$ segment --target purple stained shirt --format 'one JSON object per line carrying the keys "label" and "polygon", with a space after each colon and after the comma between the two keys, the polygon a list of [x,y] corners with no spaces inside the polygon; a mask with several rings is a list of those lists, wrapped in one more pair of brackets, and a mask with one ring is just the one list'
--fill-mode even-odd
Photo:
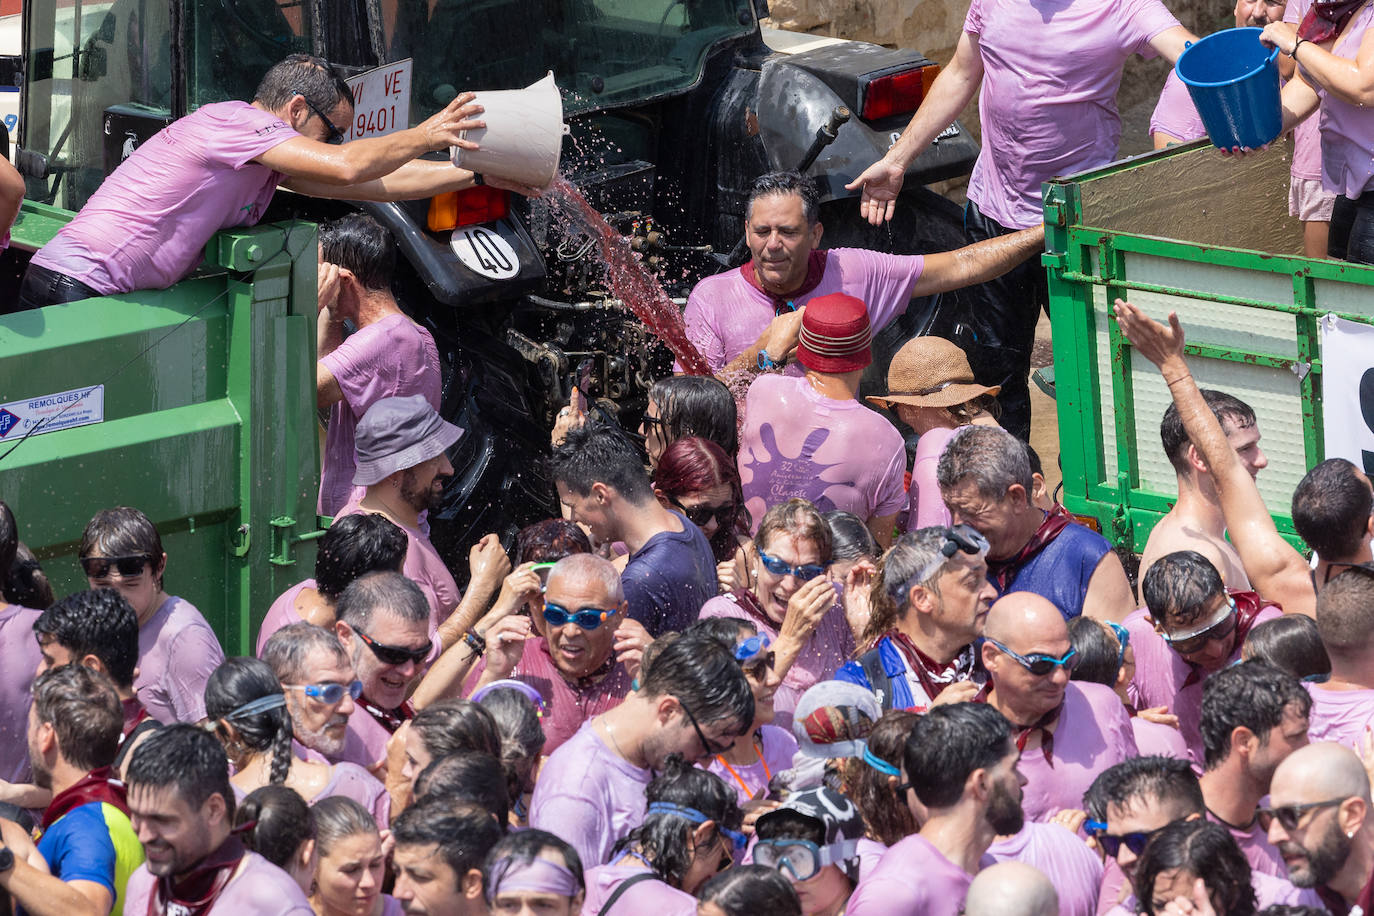
{"label": "purple stained shirt", "polygon": [[[1327,910],[1326,905],[1314,889],[1296,887],[1287,879],[1260,872],[1252,872],[1251,885],[1255,895],[1257,913],[1276,905],[1299,906],[1309,906],[1319,910]],[[1105,916],[1137,916],[1139,909],[1138,902],[1134,894],[1129,894],[1124,900],[1106,911]]]}
{"label": "purple stained shirt", "polygon": [[937,468],[939,459],[958,429],[937,428],[928,431],[920,436],[915,454],[908,496],[905,530],[912,531],[931,526],[948,526],[951,522],[951,514],[945,504],[937,480]]}
{"label": "purple stained shirt", "polygon": [[713,755],[704,767],[736,790],[739,805],[752,801],[762,789],[764,798],[767,794],[766,790],[772,775],[790,768],[799,743],[789,730],[772,725],[762,725],[758,731],[758,739],[754,745],[757,756],[761,744],[761,756],[750,763],[730,763],[728,767],[722,757]]}
{"label": "purple stained shirt", "polygon": [[1200,759],[1195,759],[1180,731],[1168,725],[1150,721],[1136,716],[1131,718],[1132,729],[1140,756],[1164,756],[1187,761],[1194,764],[1200,763]]}
{"label": "purple stained shirt", "polygon": [[436,411],[440,408],[441,377],[438,353],[430,332],[403,314],[393,314],[358,330],[320,361],[333,375],[343,394],[342,400],[331,406],[322,464],[318,508],[320,515],[333,516],[356,496],[353,481],[356,466],[355,433],[358,422],[373,403],[384,398],[423,395]]}
{"label": "purple stained shirt", "polygon": [[872,873],[861,878],[845,912],[847,916],[907,916],[914,913],[923,916],[960,916],[973,876],[948,859],[923,836],[916,833],[888,849]]}
{"label": "purple stained shirt", "polygon": [[169,596],[140,629],[138,671],[133,685],[139,699],[153,718],[165,724],[180,722],[195,723],[206,717],[204,691],[209,675],[226,660],[216,635],[200,612],[188,602],[178,597]]}
{"label": "purple stained shirt", "polygon": [[1186,85],[1182,82],[1175,69],[1171,69],[1152,115],[1149,127],[1151,135],[1162,132],[1184,143],[1207,136],[1207,132]]}
{"label": "purple stained shirt", "polygon": [[0,779],[12,783],[28,782],[31,772],[27,740],[27,726],[32,699],[31,685],[42,657],[32,627],[42,611],[4,603],[0,600],[0,677]]}
{"label": "purple stained shirt", "polygon": [[857,843],[857,856],[860,862],[859,869],[860,881],[868,876],[876,869],[889,847],[878,841],[863,836]]}
{"label": "purple stained shirt", "polygon": [[[1308,118],[1308,122],[1318,122],[1319,140],[1301,152],[1295,151],[1293,169],[1296,176],[1301,154],[1304,173],[1301,177],[1310,177],[1314,147],[1321,166],[1321,177],[1326,191],[1355,199],[1374,181],[1374,159],[1369,152],[1374,146],[1374,125],[1371,125],[1367,106],[1352,104],[1321,88],[1314,79],[1309,82],[1320,98],[1320,110]],[[1374,21],[1374,8],[1366,4],[1358,10],[1340,38],[1330,50],[1336,56],[1354,60],[1366,31]],[[1286,7],[1284,22],[1299,23],[1311,7],[1311,0],[1295,0]]]}
{"label": "purple stained shirt", "polygon": [[73,277],[103,294],[166,288],[186,277],[201,261],[206,243],[220,229],[257,224],[278,186],[287,177],[253,160],[279,144],[301,136],[279,117],[240,101],[208,104],[169,125],[137,148],[100,186],[77,215],[33,257],[32,263]]}
{"label": "purple stained shirt", "polygon": [[1104,685],[1074,681],[1067,684],[1062,708],[1053,734],[1052,761],[1047,761],[1041,748],[1028,746],[1022,753],[1019,768],[1028,783],[1024,786],[1022,805],[1027,820],[1046,821],[1063,809],[1082,809],[1083,796],[1095,778],[1108,768],[1138,755],[1129,716],[1120,700],[1112,690]]}
{"label": "purple stained shirt", "polygon": [[626,856],[614,864],[602,865],[587,869],[584,874],[586,893],[581,913],[585,916],[639,916],[646,913],[655,916],[695,916],[697,909],[696,898],[656,878],[645,881],[639,881],[618,898],[613,907],[608,910],[602,910],[620,884],[632,877],[650,872],[648,867],[636,858]]}
{"label": "purple stained shirt", "polygon": [[[774,696],[775,726],[790,730],[794,711],[803,693],[817,682],[831,679],[855,651],[854,637],[838,599],[836,603],[823,617],[812,635],[802,647],[795,661],[784,677]],[[733,594],[713,598],[701,608],[700,618],[729,617],[750,621],[774,643],[778,639],[779,627],[771,621],[750,613]]]}
{"label": "purple stained shirt", "polygon": [[290,587],[274,600],[262,622],[256,644],[256,654],[261,657],[266,643],[274,633],[287,626],[304,621],[295,608],[295,603],[301,592],[306,588],[316,588],[315,579],[310,578]]}
{"label": "purple stained shirt", "polygon": [[993,842],[986,854],[997,862],[1018,861],[1036,868],[1048,877],[1058,893],[1060,916],[1095,916],[1103,872],[1103,863],[1079,836],[1058,824],[1032,823],[1025,824],[1020,834]]}
{"label": "purple stained shirt", "polygon": [[[243,916],[250,913],[256,916],[315,916],[310,904],[293,877],[256,853],[247,852],[238,870],[206,913],[222,916]],[[149,908],[156,881],[144,863],[129,877],[124,896],[124,912],[133,916],[162,916]]]}
{"label": "purple stained shirt", "polygon": [[811,501],[822,512],[838,509],[852,512],[862,520],[895,515],[906,505],[905,481],[906,457],[904,439],[888,419],[856,400],[837,400],[819,395],[805,377],[766,375],[757,377],[748,389],[738,462],[743,492],[755,532],[767,509],[796,496]]}
{"label": "purple stained shirt", "polygon": [[377,772],[378,768],[386,763],[386,746],[392,734],[357,702],[349,717],[344,746],[337,755],[326,757],[312,751],[306,754],[307,759],[318,760],[322,759],[332,763],[346,762],[356,764],[370,773]]}
{"label": "purple stained shirt", "polygon": [[602,741],[589,721],[544,762],[530,805],[529,826],[555,833],[576,849],[586,870],[609,861],[613,844],[642,823],[646,809],[645,790],[653,775],[651,770],[634,766],[621,757]]}
{"label": "purple stained shirt", "polygon": [[1308,735],[1310,742],[1321,742],[1326,741],[1340,743],[1354,750],[1357,754],[1361,753],[1366,728],[1374,725],[1374,690],[1366,689],[1344,690],[1331,689],[1321,684],[1304,683],[1305,687],[1312,698]]}
{"label": "purple stained shirt", "polygon": [[1041,184],[1050,179],[1106,164],[1116,158],[1121,126],[1116,101],[1124,64],[1131,55],[1154,56],[1148,40],[1180,23],[1159,0],[1056,0],[1049,4],[1010,0],[972,0],[963,29],[977,38],[984,73],[979,103],[983,148],[971,175],[968,195],[983,213],[1007,228],[1027,228],[1042,223]]}
{"label": "purple stained shirt", "polygon": [[1282,857],[1277,849],[1267,841],[1267,832],[1259,827],[1257,820],[1253,820],[1248,827],[1240,828],[1223,822],[1209,810],[1207,814],[1208,819],[1227,828],[1248,861],[1253,872],[1267,874],[1287,880],[1288,872]]}
{"label": "purple stained shirt", "polygon": [[[317,794],[307,801],[312,806],[325,798],[340,796],[348,798],[363,806],[373,817],[379,829],[386,829],[389,825],[390,797],[382,783],[360,766],[347,762],[330,765],[330,778]],[[233,788],[238,802],[242,802],[249,793],[234,784]],[[293,741],[293,751],[301,746]]]}
{"label": "purple stained shirt", "polygon": [[[702,279],[691,291],[683,316],[688,338],[716,374],[753,345],[776,316],[772,298],[750,285],[736,269]],[[924,267],[924,256],[887,254],[861,249],[836,248],[827,250],[826,268],[818,288],[794,301],[795,306],[802,307],[814,298],[842,291],[866,303],[874,335],[898,315],[904,314]],[[787,373],[799,376],[801,368],[793,362]],[[681,365],[675,365],[674,371],[682,372]]]}
{"label": "purple stained shirt", "polygon": [[709,543],[698,527],[677,512],[673,513],[683,530],[661,532],[650,537],[641,548],[631,555],[621,576],[630,618],[637,620],[656,638],[666,632],[683,630],[696,620],[702,606],[718,592],[716,562]]}
{"label": "purple stained shirt", "polygon": [[[430,629],[432,634],[451,614],[463,597],[453,576],[426,535],[417,529],[396,523],[407,535],[407,551],[402,573],[420,587],[431,607]],[[363,491],[359,491],[348,501],[335,518],[369,511],[359,505]]]}

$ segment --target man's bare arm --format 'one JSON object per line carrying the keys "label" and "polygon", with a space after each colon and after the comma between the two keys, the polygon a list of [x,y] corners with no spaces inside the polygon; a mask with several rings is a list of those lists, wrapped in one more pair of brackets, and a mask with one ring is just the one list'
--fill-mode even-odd
{"label": "man's bare arm", "polygon": [[945,292],[988,281],[1002,275],[1044,249],[1044,227],[1041,225],[965,246],[956,250],[926,255],[921,276],[913,287],[913,297]]}
{"label": "man's bare arm", "polygon": [[1108,551],[1099,562],[1090,580],[1082,610],[1083,615],[1106,621],[1123,622],[1136,606],[1130,584],[1120,560],[1115,551]]}

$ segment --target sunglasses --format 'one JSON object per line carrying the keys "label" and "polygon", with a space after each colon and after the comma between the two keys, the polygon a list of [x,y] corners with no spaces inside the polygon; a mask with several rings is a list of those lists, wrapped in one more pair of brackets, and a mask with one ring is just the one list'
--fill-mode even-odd
{"label": "sunglasses", "polygon": [[695,731],[703,748],[708,754],[717,755],[725,753],[732,747],[732,743],[721,744],[710,741],[701,728],[695,716],[687,706],[679,701],[679,705]]}
{"label": "sunglasses", "polygon": [[616,613],[618,609],[604,609],[592,607],[583,607],[573,612],[555,603],[546,601],[543,612],[543,618],[551,627],[559,627],[572,623],[585,631],[593,631],[600,627],[604,622]]}
{"label": "sunglasses", "polygon": [[1227,608],[1223,617],[1191,633],[1181,635],[1161,634],[1164,641],[1175,651],[1181,655],[1190,655],[1204,649],[1209,642],[1226,638],[1235,630],[1238,620],[1237,608],[1234,601],[1228,594],[1226,598]]}
{"label": "sunglasses", "polygon": [[1130,633],[1128,629],[1120,624],[1113,621],[1106,621],[1107,625],[1111,630],[1119,642],[1118,667],[1124,662],[1124,658],[1125,652],[1130,642]]}
{"label": "sunglasses", "polygon": [[826,572],[827,566],[818,564],[809,564],[793,566],[778,558],[768,555],[761,550],[757,551],[761,564],[770,574],[782,578],[790,575],[795,577],[800,581],[810,581]]}
{"label": "sunglasses", "polygon": [[666,422],[660,417],[655,417],[645,412],[641,419],[641,426],[651,433],[655,428],[662,432],[666,427]]}
{"label": "sunglasses", "polygon": [[80,563],[86,576],[92,579],[103,579],[109,577],[112,566],[121,578],[133,578],[141,575],[146,567],[153,561],[153,557],[147,554],[121,557],[85,557],[80,559]]}
{"label": "sunglasses", "polygon": [[699,528],[703,528],[714,518],[719,528],[728,528],[732,526],[738,514],[738,504],[732,500],[719,506],[701,505],[686,507],[674,497],[669,497],[670,501],[679,509],[684,516]]}
{"label": "sunglasses", "polygon": [[1353,572],[1374,578],[1374,564],[1366,563],[1335,562],[1329,562],[1322,585],[1327,584],[1333,576],[1339,575],[1345,572]]}
{"label": "sunglasses", "polygon": [[990,548],[990,544],[982,534],[966,523],[943,528],[944,541],[937,556],[910,581],[914,583],[926,582],[940,570],[946,562],[958,552],[973,555],[986,555]]}
{"label": "sunglasses", "polygon": [[814,876],[825,866],[831,864],[829,850],[823,850],[814,843],[804,839],[779,838],[757,841],[753,851],[754,863],[780,871],[788,871],[796,881],[804,881]]}
{"label": "sunglasses", "polygon": [[1058,667],[1063,667],[1066,672],[1071,673],[1077,666],[1080,659],[1075,648],[1071,649],[1061,657],[1057,657],[1043,653],[1033,653],[1028,656],[1019,654],[994,639],[987,637],[986,641],[992,644],[999,650],[1014,659],[1034,676],[1041,677],[1051,674]]}
{"label": "sunglasses", "polygon": [[1089,820],[1084,823],[1085,831],[1094,836],[1106,855],[1112,858],[1117,858],[1123,844],[1137,857],[1142,855],[1151,837],[1158,831],[1134,832],[1121,835],[1106,834],[1107,825],[1102,821]]}
{"label": "sunglasses", "polygon": [[346,692],[355,701],[362,695],[363,685],[360,680],[354,680],[347,685],[339,683],[326,683],[302,685],[288,684],[283,684],[284,689],[298,690],[302,691],[309,697],[321,700],[327,704],[336,704],[341,702]]}
{"label": "sunglasses", "polygon": [[369,648],[377,659],[387,665],[399,666],[411,661],[418,666],[427,659],[432,649],[432,641],[427,639],[423,646],[416,649],[392,646],[377,642],[360,630],[354,629],[356,634]]}
{"label": "sunglasses", "polygon": [[1257,821],[1261,829],[1267,832],[1274,819],[1278,821],[1285,830],[1291,832],[1298,829],[1301,817],[1307,811],[1336,806],[1347,800],[1343,797],[1324,801],[1302,804],[1279,806],[1268,808],[1262,807],[1258,808],[1256,813]]}
{"label": "sunglasses", "polygon": [[297,95],[301,97],[309,108],[326,126],[328,132],[326,142],[331,145],[339,145],[345,142],[346,136],[332,121],[326,114],[322,111],[302,92],[297,91]]}

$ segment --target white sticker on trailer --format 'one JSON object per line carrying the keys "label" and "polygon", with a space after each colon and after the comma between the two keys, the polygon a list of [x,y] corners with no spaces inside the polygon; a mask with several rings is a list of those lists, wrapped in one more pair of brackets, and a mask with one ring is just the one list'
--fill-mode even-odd
{"label": "white sticker on trailer", "polygon": [[103,400],[104,384],[0,404],[0,441],[15,441],[31,434],[36,435],[103,422]]}
{"label": "white sticker on trailer", "polygon": [[507,279],[517,276],[520,268],[518,255],[510,244],[497,234],[481,226],[474,226],[453,231],[451,238],[451,247],[466,267],[483,276],[493,279]]}

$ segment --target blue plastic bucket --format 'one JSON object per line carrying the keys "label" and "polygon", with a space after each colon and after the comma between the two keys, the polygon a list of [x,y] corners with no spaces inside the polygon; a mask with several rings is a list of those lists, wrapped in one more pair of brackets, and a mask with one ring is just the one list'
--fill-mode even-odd
{"label": "blue plastic bucket", "polygon": [[1262,29],[1250,27],[1223,30],[1189,44],[1176,62],[1176,72],[1187,88],[1214,145],[1222,149],[1237,147],[1258,148],[1277,139],[1282,125],[1279,72],[1276,61],[1278,50],[1262,45],[1259,40]]}

